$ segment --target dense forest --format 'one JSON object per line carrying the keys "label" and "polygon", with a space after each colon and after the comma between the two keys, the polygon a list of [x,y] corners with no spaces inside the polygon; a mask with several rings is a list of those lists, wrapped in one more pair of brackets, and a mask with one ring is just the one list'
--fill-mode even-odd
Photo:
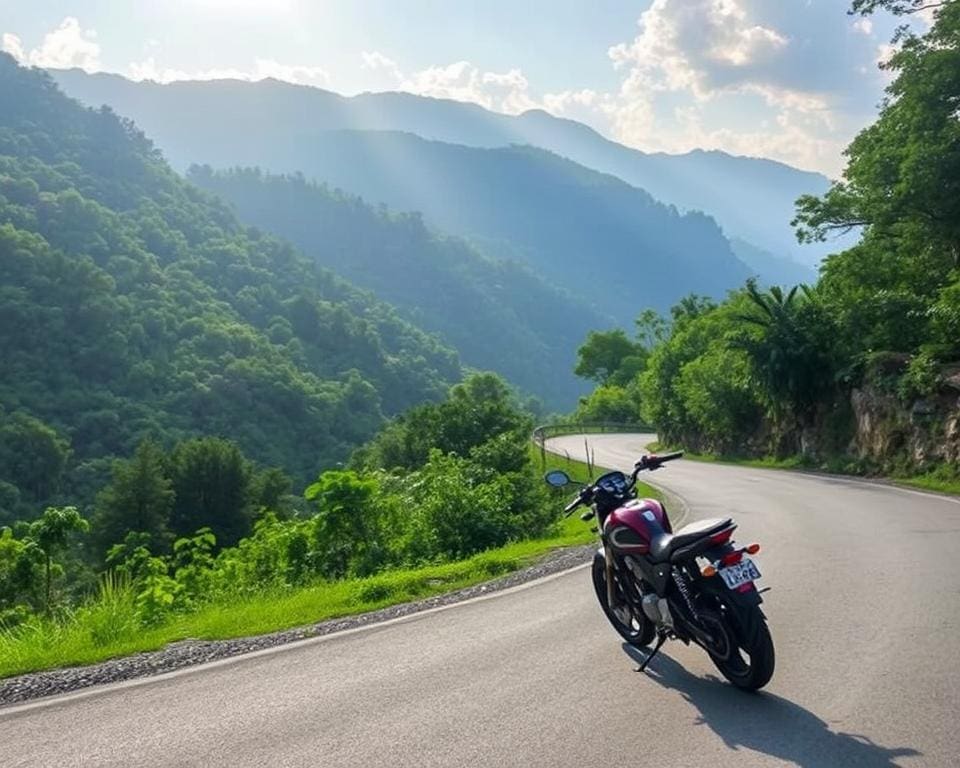
{"label": "dense forest", "polygon": [[[382,303],[318,266],[285,242],[239,223],[224,202],[176,175],[137,128],[105,108],[92,111],[65,97],[46,74],[0,59],[0,277],[0,348],[4,362],[0,397],[0,669],[17,668],[19,653],[54,647],[71,631],[84,649],[107,648],[209,606],[403,568],[443,563],[555,530],[558,509],[534,471],[528,442],[534,419],[503,380],[490,372],[463,377],[456,354]],[[364,591],[361,602],[382,599]]]}
{"label": "dense forest", "polygon": [[[960,460],[960,410],[957,406],[960,364],[960,120],[960,2],[937,3],[932,27],[922,35],[903,27],[897,35],[898,50],[885,66],[892,77],[877,121],[859,134],[847,149],[844,176],[823,195],[800,197],[794,222],[800,240],[825,240],[836,232],[858,232],[860,242],[827,258],[814,285],[764,290],[752,282],[720,302],[692,295],[673,308],[667,321],[642,316],[635,339],[617,331],[593,334],[581,349],[581,369],[602,385],[580,408],[612,408],[655,424],[664,442],[702,451],[744,455],[800,456],[812,461],[865,471],[912,472],[934,470],[955,478]],[[855,11],[869,14],[878,4],[908,14],[919,2],[855,2]],[[605,365],[590,367],[590,360],[606,360]]]}
{"label": "dense forest", "polygon": [[0,521],[27,515],[58,499],[89,500],[108,475],[111,457],[128,455],[145,435],[167,445],[196,435],[215,434],[236,441],[245,454],[265,465],[282,467],[303,484],[321,468],[346,459],[354,448],[372,436],[389,416],[425,400],[438,399],[461,374],[456,354],[376,300],[312,263],[286,243],[239,224],[226,206],[174,174],[146,138],[107,109],[89,110],[66,98],[43,72],[21,69],[5,54],[0,59],[0,237],[0,346],[5,370],[0,386],[0,431],[4,436],[0,462]]}
{"label": "dense forest", "polygon": [[512,383],[542,399],[549,410],[563,411],[585,390],[571,374],[575,351],[569,340],[583,337],[588,329],[604,323],[604,316],[592,311],[574,297],[551,286],[517,261],[488,259],[464,241],[431,232],[417,213],[391,214],[385,207],[375,208],[356,197],[305,179],[302,175],[277,176],[250,169],[215,172],[207,166],[193,166],[187,176],[194,183],[233,204],[241,220],[288,239],[319,264],[330,269],[395,306],[419,326],[439,334],[444,342],[455,348],[466,366],[499,372]]}

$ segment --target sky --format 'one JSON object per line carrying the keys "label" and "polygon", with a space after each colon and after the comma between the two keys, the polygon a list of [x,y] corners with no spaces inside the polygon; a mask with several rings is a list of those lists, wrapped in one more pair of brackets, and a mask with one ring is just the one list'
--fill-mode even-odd
{"label": "sky", "polygon": [[167,0],[147,3],[98,0],[0,0],[0,47],[25,64],[55,68],[74,67],[160,81],[230,77],[248,79],[272,77],[344,93],[395,90],[475,102],[495,111],[516,114],[535,107],[586,123],[612,139],[646,151],[680,152],[701,148],[775,159],[836,178],[843,170],[842,148],[874,118],[890,74],[877,66],[889,55],[895,20],[881,15],[865,18],[847,16],[845,0],[475,0]]}

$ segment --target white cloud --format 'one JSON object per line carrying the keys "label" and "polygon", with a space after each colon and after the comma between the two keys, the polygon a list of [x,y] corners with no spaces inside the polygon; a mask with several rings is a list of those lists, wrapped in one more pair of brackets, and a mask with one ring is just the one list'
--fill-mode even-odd
{"label": "white cloud", "polygon": [[233,68],[218,68],[203,70],[187,71],[175,68],[157,66],[156,58],[151,56],[140,62],[132,62],[128,65],[127,74],[132,80],[149,80],[161,83],[188,80],[210,80],[229,79],[249,81],[257,81],[270,78],[303,85],[320,86],[328,86],[330,78],[327,71],[317,66],[281,63],[271,59],[256,59],[252,71]]}
{"label": "white cloud", "polygon": [[690,90],[699,98],[706,98],[715,90],[746,79],[780,50],[788,45],[788,38],[775,29],[751,22],[746,12],[736,0],[654,0],[653,4],[639,18],[640,33],[633,41],[610,47],[608,54],[617,69],[630,69],[630,89],[644,88],[655,90]]}
{"label": "white cloud", "polygon": [[362,51],[361,56],[362,62],[361,69],[377,72],[382,72],[387,76],[394,86],[398,86],[404,79],[402,72],[394,60],[377,51]]}
{"label": "white cloud", "polygon": [[383,89],[398,90],[425,96],[475,103],[488,109],[511,114],[517,114],[542,105],[531,95],[529,81],[520,69],[513,68],[505,72],[485,71],[468,61],[463,60],[444,65],[436,65],[406,74],[394,60],[377,51],[363,51],[361,68],[384,76]]}
{"label": "white cloud", "polygon": [[21,39],[17,36],[10,33],[3,33],[2,38],[2,44],[0,47],[5,52],[13,56],[19,63],[25,63],[27,58],[23,49]]}
{"label": "white cloud", "polygon": [[[38,67],[63,69],[77,67],[91,72],[100,70],[100,45],[95,41],[96,35],[95,30],[85,30],[81,28],[78,20],[74,17],[66,17],[56,29],[49,32],[45,35],[39,47],[32,50],[25,57],[21,57],[22,61]],[[18,44],[19,40],[12,36]],[[6,45],[6,35],[3,43]]]}
{"label": "white cloud", "polygon": [[92,72],[100,70],[100,45],[95,41],[96,31],[81,29],[78,19],[66,16],[57,28],[47,33],[39,46],[27,52],[18,36],[11,33],[2,33],[2,50],[13,56],[18,62],[39,67],[64,69],[77,67]]}
{"label": "white cloud", "polygon": [[853,23],[853,28],[857,31],[868,36],[872,35],[873,29],[873,23],[871,19],[866,17],[858,17]]}

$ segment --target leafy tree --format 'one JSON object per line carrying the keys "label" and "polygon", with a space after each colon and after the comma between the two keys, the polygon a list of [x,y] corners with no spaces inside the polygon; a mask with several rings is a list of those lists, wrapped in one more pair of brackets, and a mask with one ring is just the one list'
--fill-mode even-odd
{"label": "leafy tree", "polygon": [[40,518],[30,525],[29,534],[43,553],[44,561],[44,609],[49,614],[52,608],[52,592],[54,557],[58,552],[66,547],[71,533],[89,531],[89,522],[83,518],[74,506],[60,507],[48,507]]}
{"label": "leafy tree", "polygon": [[[612,382],[613,378],[621,378],[626,380],[618,383],[625,383],[642,369],[645,355],[645,351],[643,347],[631,341],[623,330],[616,329],[607,332],[591,331],[583,345],[578,350],[578,358],[575,373],[579,376],[593,380],[602,386]],[[629,366],[629,370],[620,373],[625,366]]]}
{"label": "leafy tree", "polygon": [[28,613],[28,607],[40,605],[43,580],[44,553],[33,539],[28,537],[19,539],[14,536],[11,528],[3,526],[0,530],[0,628],[6,625],[19,623]]}
{"label": "leafy tree", "polygon": [[141,543],[154,551],[161,551],[169,546],[172,536],[168,527],[175,500],[172,482],[166,473],[164,454],[157,444],[148,439],[141,442],[130,460],[114,461],[111,483],[98,494],[93,523],[94,538],[103,553],[113,544],[122,541],[130,533],[146,534]]}
{"label": "leafy tree", "polygon": [[252,467],[234,443],[220,438],[207,437],[189,440],[176,445],[169,457],[169,473],[175,498],[170,519],[170,529],[179,536],[187,536],[203,526],[208,526],[221,545],[231,546],[249,531],[252,517],[250,490]]}
{"label": "leafy tree", "polygon": [[789,414],[803,426],[812,422],[815,407],[834,389],[834,363],[830,341],[834,336],[834,330],[809,289],[795,287],[785,293],[777,286],[762,293],[751,280],[747,285],[746,294],[751,304],[751,311],[740,314],[737,318],[755,331],[741,334],[734,343],[748,354],[762,391],[771,403],[776,421],[782,422],[784,415]]}
{"label": "leafy tree", "polygon": [[313,533],[315,546],[321,557],[325,576],[332,578],[342,577],[350,573],[365,575],[373,572],[380,563],[380,543],[376,534],[376,509],[373,500],[377,492],[377,483],[369,478],[362,478],[352,471],[328,471],[305,490],[305,498],[316,505],[317,513]]}
{"label": "leafy tree", "polygon": [[44,499],[57,490],[69,456],[69,443],[52,428],[41,421],[19,410],[4,418],[0,410],[0,475],[34,500]]}
{"label": "leafy tree", "polygon": [[580,422],[616,422],[628,424],[640,422],[640,401],[638,388],[634,385],[625,388],[613,385],[599,386],[590,395],[581,398],[575,413],[576,420]]}
{"label": "leafy tree", "polygon": [[919,12],[924,10],[941,8],[951,1],[949,0],[854,0],[850,13],[866,16],[875,12],[880,9],[886,10],[895,15],[900,16]]}

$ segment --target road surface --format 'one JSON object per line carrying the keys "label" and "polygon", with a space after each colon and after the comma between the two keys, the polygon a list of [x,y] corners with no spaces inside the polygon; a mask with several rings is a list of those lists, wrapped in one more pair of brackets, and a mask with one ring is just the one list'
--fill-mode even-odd
{"label": "road surface", "polygon": [[[692,518],[732,513],[740,524],[740,541],[761,541],[760,567],[771,590],[765,604],[777,650],[777,672],[764,694],[747,695],[722,682],[703,651],[672,642],[643,675],[595,605],[588,571],[582,568],[519,589],[391,623],[172,675],[0,710],[0,765],[7,766],[475,766],[893,766],[955,766],[960,764],[960,501],[854,481],[682,461],[656,472],[651,478],[689,505]],[[598,464],[628,469],[649,438],[606,434],[590,438]],[[583,453],[582,436],[554,440],[574,456]]]}

